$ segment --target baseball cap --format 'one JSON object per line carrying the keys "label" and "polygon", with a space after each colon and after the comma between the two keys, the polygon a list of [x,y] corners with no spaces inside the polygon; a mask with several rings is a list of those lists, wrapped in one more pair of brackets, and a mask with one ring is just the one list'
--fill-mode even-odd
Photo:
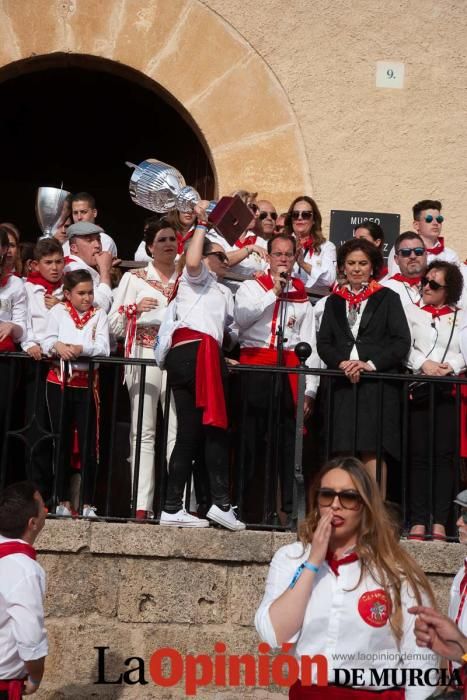
{"label": "baseball cap", "polygon": [[74,236],[82,236],[100,233],[104,231],[102,228],[94,224],[89,222],[85,222],[81,221],[73,224],[68,227],[67,232],[67,238],[69,239]]}
{"label": "baseball cap", "polygon": [[454,502],[462,507],[467,508],[467,489],[464,490],[457,494],[456,499],[455,497]]}

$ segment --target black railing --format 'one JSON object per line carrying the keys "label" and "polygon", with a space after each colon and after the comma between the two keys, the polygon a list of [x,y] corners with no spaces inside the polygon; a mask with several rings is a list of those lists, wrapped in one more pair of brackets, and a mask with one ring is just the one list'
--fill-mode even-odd
{"label": "black railing", "polygon": [[[301,367],[296,369],[245,365],[230,365],[230,392],[232,500],[238,504],[240,516],[253,528],[279,528],[288,526],[305,515],[307,487],[312,476],[332,454],[334,383],[343,379],[343,372],[336,370],[311,370],[305,367],[303,354]],[[101,405],[99,463],[96,496],[99,516],[109,519],[135,519],[140,468],[144,391],[147,367],[155,365],[155,361],[111,357],[89,359],[89,376],[86,397],[86,438],[80,454],[80,484],[78,510],[82,509],[87,465],[91,450],[90,442],[95,368],[99,364]],[[36,362],[23,353],[4,353],[1,361],[10,363],[9,386],[4,389],[0,479],[1,484],[22,478],[34,478],[40,462],[52,464],[48,501],[53,506],[57,500],[57,475],[61,468],[60,453],[64,432],[71,429],[63,424],[65,394],[69,390],[65,376],[61,399],[59,429],[53,432],[50,426],[45,399],[45,377],[50,361]],[[409,457],[411,437],[409,433],[413,374],[362,373],[360,383],[353,385],[353,410],[351,416],[354,454],[357,447],[358,393],[365,382],[378,382],[376,453],[378,477],[380,481],[383,458],[382,432],[385,415],[383,388],[386,382],[397,383],[400,388],[401,424],[401,458],[389,464],[388,499],[398,504],[403,528],[408,526],[409,481],[411,470]],[[447,384],[454,386],[452,402],[455,407],[454,484],[453,493],[462,486],[460,445],[461,431],[467,429],[461,422],[461,387],[467,384],[467,379],[460,377],[424,377],[428,387],[428,421],[425,438],[428,442],[429,518],[431,524],[437,495],[433,489],[436,454],[436,387]],[[283,441],[286,437],[284,399],[282,392],[284,376],[298,374],[298,400],[296,413],[293,417],[293,451],[285,469],[293,474],[293,505],[287,521],[278,504]],[[155,454],[156,488],[153,508],[156,522],[163,506],[167,471],[166,459],[170,394],[167,390],[164,410],[159,412]],[[242,392],[251,373],[266,375],[270,378],[270,399],[267,403],[267,416],[258,416],[259,431],[255,436],[256,448],[248,443],[252,413]],[[133,480],[129,461],[129,396],[123,381],[123,368],[129,364],[141,367]],[[306,374],[320,375],[322,384],[315,412],[304,439],[303,400]],[[201,482],[202,465],[194,464],[196,481]],[[449,532],[454,536],[454,509],[449,520]],[[191,488],[187,488],[186,504],[189,509]]]}

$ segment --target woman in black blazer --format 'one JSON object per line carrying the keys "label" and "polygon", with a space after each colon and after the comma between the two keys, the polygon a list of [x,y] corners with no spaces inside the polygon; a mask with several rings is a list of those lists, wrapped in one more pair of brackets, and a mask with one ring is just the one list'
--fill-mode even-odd
{"label": "woman in black blazer", "polygon": [[[395,292],[382,286],[376,281],[383,265],[382,255],[376,247],[364,239],[352,239],[343,244],[337,253],[337,266],[346,281],[327,299],[317,340],[318,353],[329,369],[342,369],[346,377],[332,382],[332,404],[333,420],[330,451],[335,454],[352,453],[354,449],[370,473],[376,478],[376,459],[378,434],[379,392],[378,382],[372,380],[362,381],[358,388],[355,402],[353,384],[359,383],[361,372],[398,372],[410,348],[410,331],[399,297]],[[398,458],[400,450],[400,392],[397,382],[384,382],[382,389],[382,423],[379,434],[384,452]],[[386,464],[382,463],[382,491],[384,496],[386,485]],[[356,436],[354,440],[355,408],[357,412],[356,423]]]}

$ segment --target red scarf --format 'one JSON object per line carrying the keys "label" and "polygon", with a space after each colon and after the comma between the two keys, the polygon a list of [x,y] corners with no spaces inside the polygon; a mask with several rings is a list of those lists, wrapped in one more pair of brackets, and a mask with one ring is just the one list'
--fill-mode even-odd
{"label": "red scarf", "polygon": [[24,554],[34,560],[36,560],[36,550],[32,546],[24,542],[12,541],[0,543],[0,559],[6,556],[13,554],[20,553]]}
{"label": "red scarf", "polygon": [[303,241],[304,242],[300,241],[299,243],[299,247],[301,247],[304,252],[304,256],[308,252],[311,258],[312,255],[313,257],[314,251],[314,243],[312,238],[308,238]]}
{"label": "red scarf", "polygon": [[0,288],[2,288],[6,286],[10,278],[13,274],[12,272],[7,272],[0,280]]}
{"label": "red scarf", "polygon": [[182,255],[184,251],[184,245],[187,241],[191,239],[195,231],[195,227],[191,227],[188,232],[184,235],[180,232],[176,231],[177,243],[177,249],[178,255]]}
{"label": "red scarf", "polygon": [[390,278],[407,284],[410,286],[418,286],[421,282],[421,276],[414,277],[410,278],[405,276],[401,273],[397,273]]}
{"label": "red scarf", "polygon": [[348,302],[350,306],[357,306],[374,294],[383,288],[376,280],[371,280],[367,287],[363,289],[357,294],[352,293],[345,285],[338,288],[333,293],[343,298]]}
{"label": "red scarf", "polygon": [[336,576],[340,575],[338,570],[340,566],[358,561],[359,558],[357,552],[352,552],[345,556],[340,559],[333,559],[334,553],[329,549],[326,555],[326,561],[333,572]]}
{"label": "red scarf", "polygon": [[196,376],[195,380],[196,406],[203,409],[203,424],[227,430],[228,423],[222,379],[218,344],[212,336],[198,331],[183,327],[176,330],[172,338],[172,348],[178,343],[190,340],[200,340],[196,362]]}
{"label": "red scarf", "polygon": [[444,241],[444,237],[439,236],[437,243],[434,246],[430,248],[426,247],[425,249],[427,254],[438,255],[444,251],[445,247]]}
{"label": "red scarf", "polygon": [[433,320],[442,316],[454,313],[454,310],[450,306],[444,305],[443,307],[437,308],[429,304],[424,306],[420,307],[424,312],[431,313]]}
{"label": "red scarf", "polygon": [[[289,287],[289,291],[285,294],[284,289],[279,298],[277,298],[277,302],[287,300],[291,302],[304,302],[308,300],[304,284],[299,278],[291,277]],[[256,277],[256,281],[264,290],[269,291],[274,288],[274,282],[270,273],[269,272]],[[284,287],[285,290],[286,285]]]}
{"label": "red scarf", "polygon": [[65,301],[65,306],[67,309],[70,316],[74,323],[76,328],[82,330],[87,323],[96,313],[96,309],[93,305],[83,316],[80,316],[76,310],[68,300]]}
{"label": "red scarf", "polygon": [[35,285],[39,285],[44,287],[47,294],[51,295],[55,291],[60,288],[62,284],[62,280],[58,281],[54,283],[47,280],[38,272],[30,272],[26,280],[26,281],[31,283]]}
{"label": "red scarf", "polygon": [[256,243],[257,237],[256,235],[251,234],[247,234],[244,240],[237,239],[234,244],[236,247],[241,249],[249,245],[253,245]]}

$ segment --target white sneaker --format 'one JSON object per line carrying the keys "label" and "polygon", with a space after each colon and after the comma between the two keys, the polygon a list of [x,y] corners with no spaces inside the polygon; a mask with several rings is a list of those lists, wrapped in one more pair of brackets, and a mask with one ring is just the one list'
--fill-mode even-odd
{"label": "white sneaker", "polygon": [[60,516],[72,516],[72,515],[71,511],[67,508],[67,506],[63,504],[59,504],[56,508],[55,513],[55,515]]}
{"label": "white sneaker", "polygon": [[238,520],[236,513],[233,511],[237,508],[230,506],[229,510],[225,512],[216,505],[212,505],[207,514],[206,517],[211,520],[230,530],[237,531],[243,530],[247,527],[242,521]]}
{"label": "white sneaker", "polygon": [[208,520],[199,518],[188,513],[184,508],[175,513],[170,513],[163,511],[161,512],[160,521],[160,525],[167,526],[180,527],[205,528],[210,526]]}
{"label": "white sneaker", "polygon": [[97,510],[95,507],[91,506],[83,506],[82,516],[88,518],[97,518]]}

